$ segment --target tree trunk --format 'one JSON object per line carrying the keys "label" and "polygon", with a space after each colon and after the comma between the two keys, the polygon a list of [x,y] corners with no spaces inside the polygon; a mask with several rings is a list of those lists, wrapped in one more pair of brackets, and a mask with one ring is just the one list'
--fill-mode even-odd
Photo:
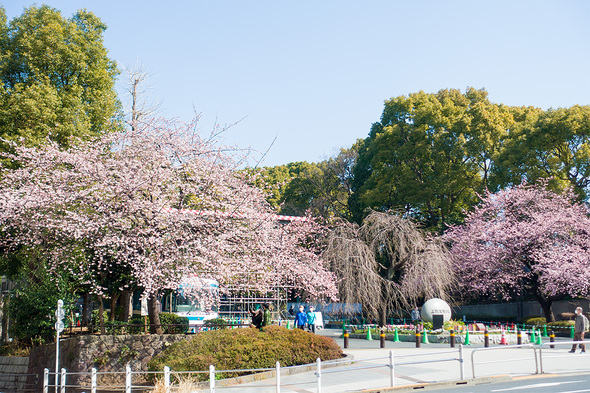
{"label": "tree trunk", "polygon": [[552,309],[552,304],[553,300],[552,298],[548,298],[544,296],[539,294],[534,294],[537,299],[543,310],[546,320],[547,323],[554,322],[555,320]]}
{"label": "tree trunk", "polygon": [[8,342],[9,336],[8,337],[9,317],[8,307],[9,305],[9,300],[10,298],[8,294],[4,294],[3,296],[2,294],[2,322],[1,326],[2,330],[1,339],[0,341],[4,344]]}
{"label": "tree trunk", "polygon": [[118,293],[114,293],[111,295],[110,302],[110,307],[109,322],[111,323],[115,321],[116,314],[116,309],[117,301],[119,298],[120,294]]}
{"label": "tree trunk", "polygon": [[121,305],[121,311],[119,315],[119,320],[124,322],[128,322],[129,321],[132,309],[131,303],[132,291],[127,291],[126,289],[121,295],[120,301]]}
{"label": "tree trunk", "polygon": [[163,332],[159,317],[160,303],[157,296],[153,296],[148,299],[148,311],[150,323],[150,333],[154,334],[159,334],[160,336]]}
{"label": "tree trunk", "polygon": [[103,336],[106,332],[104,321],[104,310],[103,297],[102,295],[98,295],[99,311],[99,320],[100,332]]}
{"label": "tree trunk", "polygon": [[88,326],[88,323],[90,311],[89,308],[90,304],[90,300],[91,298],[89,294],[85,294],[84,297],[82,313],[82,320],[81,322],[82,326]]}

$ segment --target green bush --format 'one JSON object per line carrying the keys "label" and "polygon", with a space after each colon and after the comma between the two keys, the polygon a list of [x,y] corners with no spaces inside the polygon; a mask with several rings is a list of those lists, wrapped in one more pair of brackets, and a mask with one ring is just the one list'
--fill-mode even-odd
{"label": "green bush", "polygon": [[[189,321],[187,317],[182,317],[175,314],[169,313],[160,313],[160,322],[163,326],[164,331],[168,334],[182,334],[187,333],[189,325]],[[165,326],[167,325],[176,325],[174,326]]]}
{"label": "green bush", "polygon": [[[259,330],[254,328],[226,329],[213,330],[200,333],[190,340],[176,343],[155,357],[147,364],[150,371],[162,371],[165,365],[176,371],[208,371],[211,363],[219,370],[273,368],[278,360],[282,366],[288,366],[314,363],[318,357],[323,360],[337,359],[343,356],[342,351],[338,345],[330,338],[309,333],[300,329],[289,330],[280,326],[272,325]],[[238,376],[248,373],[225,373],[219,374],[219,378],[225,378]],[[198,374],[201,380],[208,380],[208,374]]]}
{"label": "green bush", "polygon": [[568,329],[575,325],[575,321],[571,320],[565,320],[561,321],[557,321],[546,324],[548,328],[551,327],[557,329]]}
{"label": "green bush", "polygon": [[222,318],[215,318],[208,320],[204,321],[204,326],[210,328],[218,329],[222,328],[229,328],[228,323],[228,321],[227,321]]}
{"label": "green bush", "polygon": [[530,317],[525,317],[522,321],[525,325],[542,326],[547,324],[546,320],[544,317],[534,316],[528,316]]}

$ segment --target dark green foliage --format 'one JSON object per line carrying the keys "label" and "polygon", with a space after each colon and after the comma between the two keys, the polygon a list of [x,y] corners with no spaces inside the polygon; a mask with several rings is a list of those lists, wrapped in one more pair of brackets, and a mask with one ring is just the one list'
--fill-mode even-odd
{"label": "dark green foliage", "polygon": [[523,319],[522,321],[525,325],[542,326],[547,324],[546,319],[547,318],[535,316],[531,316]]}
{"label": "dark green foliage", "polygon": [[[129,322],[115,321],[107,322],[107,311],[104,312],[105,328],[107,334],[141,334],[145,332],[144,321],[144,316],[136,315],[130,318]],[[183,334],[187,332],[189,324],[188,318],[179,316],[171,313],[160,313],[160,322],[163,327],[164,333],[169,334]],[[96,332],[100,331],[100,325],[98,315],[98,310],[93,310],[91,322],[92,324],[91,331]]]}
{"label": "dark green foliage", "polygon": [[[262,331],[252,328],[224,329],[208,331],[197,334],[193,339],[176,343],[171,346],[151,360],[148,366],[150,371],[161,371],[165,365],[176,371],[201,371],[209,370],[209,365],[213,364],[218,370],[227,370],[261,368],[273,368],[278,360],[282,366],[309,364],[315,362],[318,357],[324,360],[336,359],[343,356],[340,347],[330,338],[312,334],[299,329],[290,330],[279,326],[264,327]],[[234,377],[240,375],[236,373],[224,373],[221,378]],[[208,379],[208,374],[200,374],[202,380]]]}
{"label": "dark green foliage", "polygon": [[211,328],[221,329],[226,328],[228,328],[229,322],[225,320],[222,318],[216,318],[214,319],[207,320],[204,322],[204,326]]}
{"label": "dark green foliage", "polygon": [[66,312],[66,317],[63,322],[67,325],[68,305],[73,303],[73,295],[64,290],[60,291],[55,284],[49,281],[44,281],[39,283],[27,283],[25,282],[11,293],[9,302],[9,311],[11,319],[10,334],[21,342],[28,344],[45,344],[46,342],[53,341],[56,334],[54,326],[56,319],[55,314],[58,299],[64,300],[64,308]]}

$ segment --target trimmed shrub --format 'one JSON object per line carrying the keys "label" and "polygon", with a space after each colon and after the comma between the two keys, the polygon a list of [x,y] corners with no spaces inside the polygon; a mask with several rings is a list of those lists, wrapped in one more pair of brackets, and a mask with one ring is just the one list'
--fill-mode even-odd
{"label": "trimmed shrub", "polygon": [[[314,363],[318,357],[323,360],[342,358],[343,354],[339,346],[330,338],[317,335],[298,329],[289,330],[280,326],[267,326],[260,331],[254,328],[226,329],[213,330],[200,333],[190,340],[176,343],[155,357],[147,364],[150,371],[161,371],[165,365],[176,371],[208,371],[211,363],[219,370],[273,368],[278,360],[282,366],[289,366]],[[228,373],[218,374],[220,378],[226,378],[249,374],[245,373]],[[198,374],[199,380],[208,380],[208,374]]]}
{"label": "trimmed shrub", "polygon": [[575,325],[575,321],[571,320],[561,320],[563,321],[558,321],[552,322],[548,324],[547,325],[548,329],[550,327],[557,329],[568,329]]}
{"label": "trimmed shrub", "polygon": [[544,317],[536,316],[527,316],[529,317],[525,317],[522,321],[525,325],[529,325],[540,326],[546,325],[546,320]]}
{"label": "trimmed shrub", "polygon": [[566,312],[558,314],[558,320],[561,321],[575,320],[576,316],[576,314],[571,312]]}

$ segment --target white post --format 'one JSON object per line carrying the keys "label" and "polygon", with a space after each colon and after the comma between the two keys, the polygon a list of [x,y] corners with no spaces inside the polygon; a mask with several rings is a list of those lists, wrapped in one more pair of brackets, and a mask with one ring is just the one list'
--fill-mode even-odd
{"label": "white post", "polygon": [[276,392],[279,393],[280,393],[280,364],[278,360],[276,363]]}
{"label": "white post", "polygon": [[317,393],[321,393],[322,392],[321,387],[321,359],[318,357],[316,360],[317,368],[316,372],[317,380]]}
{"label": "white post", "polygon": [[214,393],[215,391],[215,369],[214,365],[210,365],[209,372],[209,379],[210,393]]}
{"label": "white post", "polygon": [[61,370],[61,384],[60,382],[61,387],[60,392],[62,393],[66,393],[66,370],[67,369],[63,368]]}
{"label": "white post", "polygon": [[44,369],[43,384],[43,393],[48,393],[49,377],[49,369],[47,368]]}
{"label": "white post", "polygon": [[96,368],[92,368],[91,371],[91,393],[96,393],[97,389],[97,370]]}
{"label": "white post", "polygon": [[131,369],[128,363],[126,366],[126,376],[125,389],[125,393],[131,393],[132,377]]}
{"label": "white post", "polygon": [[390,350],[389,355],[389,359],[390,377],[390,381],[391,387],[395,387],[394,367],[394,355],[393,350]]}
{"label": "white post", "polygon": [[170,389],[170,368],[167,366],[165,366],[164,369],[164,384],[166,392],[167,393],[169,393]]}
{"label": "white post", "polygon": [[461,380],[465,380],[464,369],[464,359],[463,348],[463,344],[460,344],[459,347],[459,355],[460,373],[460,378]]}
{"label": "white post", "polygon": [[58,389],[59,383],[58,379],[59,369],[59,338],[60,334],[64,327],[63,324],[64,311],[63,310],[63,300],[59,299],[57,302],[57,308],[55,313],[56,319],[55,327],[57,335],[56,336],[56,349],[55,372],[55,393],[58,393]]}

